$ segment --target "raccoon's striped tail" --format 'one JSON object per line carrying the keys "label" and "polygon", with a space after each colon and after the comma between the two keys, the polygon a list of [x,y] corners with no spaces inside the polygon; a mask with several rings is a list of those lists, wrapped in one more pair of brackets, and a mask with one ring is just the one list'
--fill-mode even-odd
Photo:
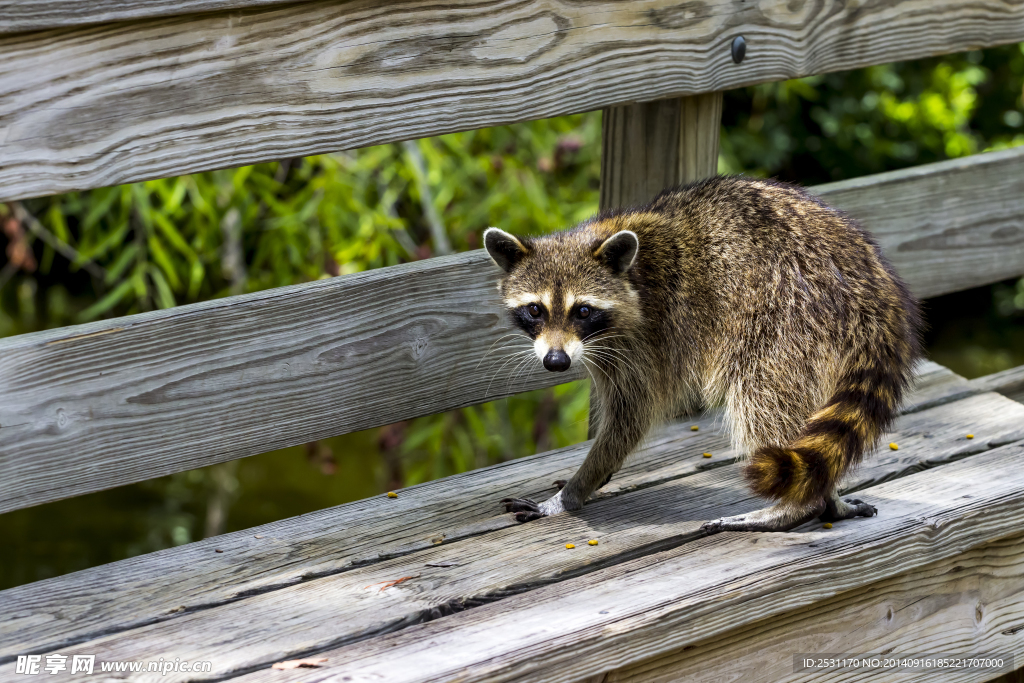
{"label": "raccoon's striped tail", "polygon": [[853,361],[838,383],[836,390],[825,406],[810,417],[796,439],[788,445],[763,447],[754,452],[744,469],[744,475],[753,491],[761,496],[797,506],[816,505],[832,492],[845,474],[859,462],[865,451],[873,447],[880,435],[886,431],[896,416],[905,390],[912,377],[910,358],[865,354]]}

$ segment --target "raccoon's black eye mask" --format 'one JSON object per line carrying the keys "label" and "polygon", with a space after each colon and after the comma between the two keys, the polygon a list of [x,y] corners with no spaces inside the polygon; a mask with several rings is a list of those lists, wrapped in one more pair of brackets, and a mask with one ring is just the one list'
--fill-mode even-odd
{"label": "raccoon's black eye mask", "polygon": [[[528,304],[514,309],[510,309],[510,313],[513,323],[519,327],[530,336],[535,338],[542,328],[546,317],[546,312],[542,306],[538,304]],[[535,314],[529,309],[536,309],[536,316]]]}

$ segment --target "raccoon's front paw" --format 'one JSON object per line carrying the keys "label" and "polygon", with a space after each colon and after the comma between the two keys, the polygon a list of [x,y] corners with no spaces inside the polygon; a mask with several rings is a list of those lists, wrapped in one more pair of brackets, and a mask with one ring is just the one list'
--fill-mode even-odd
{"label": "raccoon's front paw", "polygon": [[563,512],[567,509],[562,499],[562,491],[560,491],[551,498],[539,504],[529,499],[517,498],[507,498],[500,501],[505,507],[506,512],[513,512],[517,521],[526,522]]}
{"label": "raccoon's front paw", "polygon": [[546,515],[540,511],[540,506],[535,502],[529,499],[517,498],[506,498],[501,500],[501,504],[505,505],[505,511],[515,513],[515,518],[518,522],[522,523],[538,519]]}

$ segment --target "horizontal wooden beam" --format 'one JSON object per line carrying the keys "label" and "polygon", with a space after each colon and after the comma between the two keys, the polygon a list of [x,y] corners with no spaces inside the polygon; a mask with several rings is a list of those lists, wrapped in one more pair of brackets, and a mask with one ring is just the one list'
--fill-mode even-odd
{"label": "horizontal wooden beam", "polygon": [[[494,286],[498,272],[481,250],[290,287],[0,340],[0,493],[1,512],[486,401],[580,377],[553,374],[531,365],[510,383],[511,367],[501,365],[522,339],[501,336],[511,333]],[[818,188],[825,197],[861,216],[918,295],[938,294],[1024,273],[1024,147]]]}
{"label": "horizontal wooden beam", "polygon": [[1024,146],[999,152],[987,153],[819,186],[812,189],[828,203],[844,210],[873,233],[888,257],[918,297],[926,298],[983,285],[1024,274]]}
{"label": "horizontal wooden beam", "polygon": [[[0,36],[0,201],[16,199],[357,147],[685,95],[1024,40],[1024,4],[1016,0],[879,0],[869,3],[710,0],[697,4],[675,0],[643,0],[627,3],[610,0],[456,0],[441,4],[420,0],[325,1],[129,21]],[[730,54],[730,42],[741,33],[747,41],[746,59],[735,65]],[[97,17],[103,18],[106,5],[97,2]]]}
{"label": "horizontal wooden beam", "polygon": [[36,31],[114,22],[208,12],[242,11],[295,2],[295,0],[91,0],[85,2],[62,2],[58,0],[0,0],[0,34]]}

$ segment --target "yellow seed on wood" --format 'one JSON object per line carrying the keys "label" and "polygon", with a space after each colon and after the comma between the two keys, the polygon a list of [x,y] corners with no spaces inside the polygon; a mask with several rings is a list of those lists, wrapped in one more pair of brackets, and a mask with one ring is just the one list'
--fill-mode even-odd
{"label": "yellow seed on wood", "polygon": [[703,457],[705,458],[709,458],[713,457],[711,453],[703,453]]}
{"label": "yellow seed on wood", "polygon": [[974,435],[972,434],[967,434],[966,437],[968,439],[973,439],[974,437]]}
{"label": "yellow seed on wood", "polygon": [[899,445],[894,442],[893,442],[889,444],[890,449],[895,451],[899,449]]}
{"label": "yellow seed on wood", "polygon": [[699,430],[699,426],[697,425],[692,425],[690,429],[695,432]]}
{"label": "yellow seed on wood", "polygon": [[588,543],[589,545],[594,546],[598,545],[598,541],[596,540],[589,540]]}
{"label": "yellow seed on wood", "polygon": [[396,492],[392,491],[391,491],[387,493],[387,497],[392,498],[397,498],[398,496]]}
{"label": "yellow seed on wood", "polygon": [[822,527],[826,529],[830,529],[834,526],[833,525],[832,523],[824,523]]}
{"label": "yellow seed on wood", "polygon": [[565,545],[566,550],[567,549],[574,549],[575,547],[575,545],[571,543],[569,543]]}

